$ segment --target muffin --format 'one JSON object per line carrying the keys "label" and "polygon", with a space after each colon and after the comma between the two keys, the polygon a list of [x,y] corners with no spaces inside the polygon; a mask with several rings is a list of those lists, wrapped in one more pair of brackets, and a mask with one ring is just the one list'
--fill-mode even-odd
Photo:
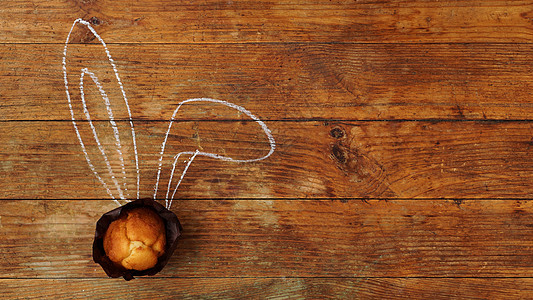
{"label": "muffin", "polygon": [[142,271],[152,268],[157,264],[158,258],[164,254],[166,242],[165,226],[160,216],[154,211],[147,207],[138,207],[127,211],[110,224],[104,236],[103,243],[104,250],[108,258],[114,263],[127,269]]}

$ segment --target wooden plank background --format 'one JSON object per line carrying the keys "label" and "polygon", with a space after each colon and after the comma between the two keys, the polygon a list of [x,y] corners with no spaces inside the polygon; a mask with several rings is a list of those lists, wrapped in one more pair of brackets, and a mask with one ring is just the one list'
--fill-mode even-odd
{"label": "wooden plank background", "polygon": [[[53,0],[49,1],[5,0],[0,10],[0,291],[5,298],[285,298],[512,299],[529,298],[533,292],[533,157],[532,51],[533,5],[527,1],[289,1]],[[116,206],[88,167],[74,131],[64,88],[62,61],[65,40],[75,18],[88,20],[109,46],[129,99],[137,136],[141,172],[140,195],[149,198],[153,193],[160,148],[171,116],[178,103],[188,98],[211,97],[242,105],[267,123],[277,141],[276,153],[264,161],[241,164],[198,157],[185,177],[172,208],[186,229],[175,254],[161,274],[129,281],[108,278],[92,260],[91,247],[96,219]],[[208,104],[183,106],[171,133],[161,182],[167,182],[172,158],[178,152],[200,149],[241,159],[262,157],[270,147],[259,126],[234,110]],[[74,29],[67,58],[69,71],[88,66],[108,85],[114,76],[101,46],[91,33],[81,27]],[[88,86],[86,92],[97,132],[111,132],[103,104],[96,101],[99,91]],[[87,121],[78,124],[90,155],[98,154]],[[128,189],[135,191],[135,173],[130,149],[126,144]],[[121,134],[129,127],[125,108],[115,108]],[[122,97],[116,87],[106,90],[111,100]],[[110,148],[115,140],[103,134],[102,145]],[[79,75],[71,72],[70,83],[79,82]]]}

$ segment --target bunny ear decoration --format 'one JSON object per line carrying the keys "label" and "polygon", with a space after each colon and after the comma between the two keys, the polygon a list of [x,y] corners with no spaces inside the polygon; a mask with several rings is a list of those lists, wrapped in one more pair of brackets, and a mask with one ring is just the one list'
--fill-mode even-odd
{"label": "bunny ear decoration", "polygon": [[[116,66],[104,41],[89,23],[81,19],[76,19],[73,24],[66,40],[63,55],[63,71],[65,88],[73,126],[87,162],[93,174],[103,186],[109,196],[119,204],[116,199],[126,200],[134,197],[139,198],[139,191],[140,175],[135,133],[129,104]],[[80,32],[92,37],[99,42],[95,45],[75,45],[71,43],[78,38]],[[132,184],[136,184],[136,195],[127,188]],[[86,51],[86,49],[101,48],[96,51]],[[117,120],[127,120],[117,124]],[[132,169],[136,173],[130,176]],[[107,122],[98,122],[103,119]]]}
{"label": "bunny ear decoration", "polygon": [[[153,198],[156,199],[160,181],[165,151],[167,144],[168,138],[177,115],[182,106],[188,103],[199,102],[209,103],[222,105],[233,109],[247,116],[260,126],[261,129],[266,136],[270,147],[268,153],[260,157],[244,159],[235,158],[214,153],[207,152],[197,149],[194,151],[186,151],[176,154],[173,158],[165,196],[165,200],[167,209],[171,209],[172,201],[189,167],[197,156],[204,156],[230,162],[245,163],[258,161],[266,159],[274,153],[276,147],[275,140],[270,130],[265,123],[249,111],[243,107],[226,101],[208,98],[195,98],[180,102],[173,113],[163,142],[161,148],[155,185]],[[174,176],[177,164],[182,155],[189,155],[190,157],[179,179],[175,183]]]}
{"label": "bunny ear decoration", "polygon": [[[181,182],[195,158],[199,155],[230,162],[252,162],[262,160],[272,155],[275,149],[275,141],[268,127],[258,118],[243,107],[225,101],[207,98],[199,98],[186,100],[180,103],[173,113],[161,149],[154,194],[154,199],[139,199],[140,174],[135,132],[130,107],[118,71],[105,42],[88,22],[78,18],[73,24],[66,39],[62,62],[65,88],[73,127],[90,169],[109,195],[120,207],[103,215],[97,223],[93,248],[93,260],[101,265],[105,272],[112,277],[122,276],[128,281],[134,276],[153,275],[159,272],[168,261],[174,250],[182,229],[178,219],[170,209],[172,201]],[[237,158],[206,151],[200,145],[193,151],[183,151],[171,158],[171,169],[166,194],[166,208],[155,201],[159,183],[167,141],[178,112],[183,105],[194,102],[221,105],[238,111],[256,122],[267,137],[270,147],[268,153],[254,158]],[[133,248],[140,240],[135,239],[136,235],[126,235],[119,231],[130,218],[130,213],[136,221],[132,229],[144,233],[138,236],[150,235],[150,239],[157,240],[157,251],[145,251],[144,247],[134,248],[136,255],[132,255]],[[179,158],[184,155],[190,156],[179,180],[173,180]],[[74,43],[80,36],[80,29],[82,39],[91,38],[98,43],[78,45]],[[155,213],[162,219],[163,229],[153,232],[151,224],[157,223]],[[131,185],[135,177],[137,200],[130,202],[132,198]],[[129,249],[130,253],[126,257],[116,254],[116,249]],[[129,202],[122,206],[118,198]],[[264,154],[265,149],[254,149]],[[85,51],[96,47],[97,51]],[[240,145],[234,149],[243,150]],[[101,55],[94,58],[90,55]],[[131,176],[133,169],[136,174]],[[135,264],[129,259],[136,260]]]}

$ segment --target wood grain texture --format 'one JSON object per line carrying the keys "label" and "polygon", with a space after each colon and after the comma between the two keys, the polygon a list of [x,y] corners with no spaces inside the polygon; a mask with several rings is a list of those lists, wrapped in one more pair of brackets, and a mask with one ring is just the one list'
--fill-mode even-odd
{"label": "wood grain texture", "polygon": [[460,298],[477,299],[528,299],[533,289],[532,279],[514,279],[450,278],[442,279],[412,278],[358,278],[354,279],[336,278],[170,278],[157,279],[153,278],[141,278],[129,282],[105,279],[30,279],[23,280],[0,279],[0,286],[6,298],[16,298],[33,299],[55,297],[74,299],[107,299],[119,296],[122,299],[136,299],[140,298],[161,299],[175,298],[186,299],[241,299],[245,298],[278,299],[307,299],[311,298],[332,299],[346,298],[373,299],[380,297],[391,299],[419,299],[423,298],[440,299]]}
{"label": "wood grain texture", "polygon": [[[104,38],[113,43],[143,42],[176,43],[286,42],[302,41],[307,42],[408,42],[412,43],[429,42],[531,42],[531,23],[533,7],[529,1],[435,1],[344,1],[307,0],[303,1],[222,1],[216,0],[187,2],[168,0],[138,1],[122,0],[60,0],[44,1],[9,0],[3,2],[0,18],[0,41],[12,43],[57,43],[63,40],[73,20],[81,17],[100,25]],[[80,36],[81,39],[90,39],[90,36]]]}
{"label": "wood grain texture", "polygon": [[[532,77],[533,53],[529,45],[500,44],[464,45],[451,44],[427,45],[388,45],[372,44],[364,45],[314,44],[248,45],[244,44],[199,46],[193,45],[151,45],[110,45],[110,50],[116,62],[135,119],[152,120],[168,120],[179,102],[191,98],[208,97],[229,101],[245,107],[261,118],[267,120],[287,119],[291,120],[330,119],[352,120],[429,119],[519,120],[530,119],[533,114],[533,82]],[[63,45],[7,45],[0,49],[0,85],[10,88],[0,90],[0,120],[70,120],[70,115],[64,88],[62,65]],[[97,74],[112,102],[122,100],[120,90],[113,80],[114,76],[102,47],[98,45],[71,45],[67,56],[70,90],[74,101],[80,104],[78,89],[81,68],[87,67]],[[234,111],[209,111],[203,106],[196,110],[190,109],[181,118],[205,119],[220,118],[234,118]],[[97,91],[90,82],[85,84],[87,97],[94,97],[94,109],[102,113],[93,119],[105,117],[105,108]],[[118,118],[127,116],[124,108],[118,106],[115,110]]]}
{"label": "wood grain texture", "polygon": [[[533,293],[533,201],[533,114],[531,37],[533,6],[529,1],[376,0],[231,1],[115,0],[4,0],[0,9],[0,271],[0,298],[138,298],[225,299],[229,298],[304,299],[529,299]],[[70,121],[62,70],[63,46],[72,23],[77,17],[89,21],[108,44],[130,101],[140,157],[142,198],[153,195],[159,154],[169,118],[180,101],[201,96],[225,100],[248,108],[271,128],[278,145],[275,154],[263,162],[236,164],[199,157],[192,163],[172,207],[186,228],[178,249],[165,269],[154,277],[126,281],[109,279],[90,256],[95,222],[103,213],[116,207],[88,166]],[[257,158],[267,153],[269,144],[259,126],[232,109],[206,104],[183,106],[170,135],[157,197],[163,200],[174,154],[197,149],[241,159]],[[132,139],[119,89],[105,52],[93,34],[78,25],[72,32],[66,63],[75,119],[84,119],[79,100],[80,69],[87,67],[98,76],[112,103],[123,145],[125,176],[118,176],[118,185],[125,181],[127,198],[135,194],[135,174]],[[88,107],[115,175],[122,172],[106,111],[96,86],[85,84]],[[80,135],[99,174],[108,183],[112,182],[86,121],[79,121]],[[181,157],[174,177],[179,176],[189,157]]]}
{"label": "wood grain texture", "polygon": [[[357,200],[185,200],[175,201],[173,209],[179,217],[184,229],[178,248],[166,267],[155,277],[261,277],[345,277],[349,278],[384,277],[531,277],[533,268],[530,251],[533,242],[529,237],[533,232],[533,202],[522,200],[475,200],[457,201],[433,199],[425,200],[370,200],[366,202]],[[106,274],[92,260],[91,246],[94,234],[94,224],[101,215],[117,206],[110,200],[83,201],[79,200],[4,200],[0,202],[1,210],[0,267],[5,278],[103,278]]]}
{"label": "wood grain texture", "polygon": [[[177,198],[311,198],[316,197],[339,198],[530,198],[533,194],[531,182],[533,166],[532,125],[528,122],[390,122],[268,122],[269,126],[277,140],[277,151],[267,160],[254,163],[231,163],[200,157],[195,160],[183,182]],[[1,194],[2,199],[103,199],[109,198],[104,188],[92,175],[70,122],[0,122],[0,139],[10,142],[0,144]],[[244,121],[213,121],[207,122],[181,122],[174,125],[169,138],[163,161],[161,183],[157,198],[164,199],[174,155],[182,151],[194,151],[198,149],[239,159],[259,158],[269,151],[269,143],[257,123]],[[141,197],[151,197],[154,188],[161,145],[168,126],[166,122],[136,122],[136,128],[141,174]],[[110,185],[111,180],[87,123],[81,122],[78,127],[93,163],[104,180]],[[96,122],[95,126],[115,174],[121,174],[120,159],[113,152],[114,139],[108,122]],[[136,178],[131,141],[123,138],[128,188],[135,191]],[[177,164],[175,179],[179,177],[188,157]],[[120,122],[119,130],[127,132],[130,123]]]}

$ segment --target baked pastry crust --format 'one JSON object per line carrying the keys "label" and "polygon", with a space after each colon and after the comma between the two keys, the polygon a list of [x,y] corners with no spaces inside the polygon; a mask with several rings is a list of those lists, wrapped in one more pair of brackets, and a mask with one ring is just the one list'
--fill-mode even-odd
{"label": "baked pastry crust", "polygon": [[124,213],[121,217],[110,224],[105,234],[103,241],[104,251],[111,261],[127,269],[131,269],[141,271],[146,270],[155,266],[159,257],[164,254],[166,242],[165,226],[160,216],[150,208],[144,207],[138,207]]}

